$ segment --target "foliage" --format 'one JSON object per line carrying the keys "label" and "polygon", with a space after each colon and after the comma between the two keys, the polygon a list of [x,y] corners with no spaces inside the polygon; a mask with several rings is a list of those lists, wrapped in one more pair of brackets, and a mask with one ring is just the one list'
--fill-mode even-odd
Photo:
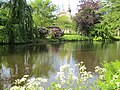
{"label": "foliage", "polygon": [[9,11],[8,6],[8,2],[5,2],[2,0],[0,2],[0,42],[2,43],[3,42],[7,42],[8,40],[7,31],[5,25],[6,27],[6,22],[8,21],[8,17]]}
{"label": "foliage", "polygon": [[39,27],[37,26],[42,27],[48,27],[52,25],[54,21],[55,15],[53,15],[54,10],[55,12],[55,7],[57,7],[53,4],[52,4],[50,0],[33,0],[35,1],[31,1],[30,4],[33,9],[33,14],[32,14],[35,25],[35,27]]}
{"label": "foliage", "polygon": [[97,87],[101,89],[99,90],[119,90],[120,88],[120,62],[118,61],[114,61],[116,62],[107,63],[106,61],[103,65],[103,67],[106,69],[103,69],[99,67],[96,68],[96,70],[100,76],[99,76],[97,84],[99,86]]}
{"label": "foliage", "polygon": [[39,78],[32,78],[27,81],[27,79],[29,75],[24,75],[21,79],[17,79],[15,82],[15,85],[9,90],[44,90],[44,89],[41,85],[47,82],[47,79]]}
{"label": "foliage", "polygon": [[104,0],[104,2],[102,2],[102,7],[99,11],[99,13],[100,13],[104,14],[100,17],[102,18],[100,22],[101,23],[96,24],[95,28],[96,30],[97,36],[100,36],[104,39],[109,38],[113,38],[111,36],[118,34],[116,33],[120,28],[120,1],[118,0]]}
{"label": "foliage", "polygon": [[58,16],[56,21],[55,24],[55,25],[60,27],[63,31],[66,30],[75,30],[75,22],[73,20],[69,20],[71,19],[67,16],[63,15],[64,16]]}
{"label": "foliage", "polygon": [[48,29],[47,28],[43,28],[39,27],[37,28],[39,32],[40,38],[45,38],[48,34]]}
{"label": "foliage", "polygon": [[89,36],[90,33],[94,27],[95,24],[98,23],[100,18],[99,19],[100,15],[101,14],[97,13],[98,9],[99,11],[100,5],[98,1],[90,0],[84,0],[80,2],[80,5],[78,5],[78,12],[74,18],[74,20],[75,20],[77,25],[77,29],[78,33],[85,34],[83,35]]}
{"label": "foliage", "polygon": [[29,42],[35,38],[36,38],[36,31],[33,31],[33,22],[31,14],[32,13],[31,8],[28,4],[27,6],[26,0],[8,0],[10,1],[6,1],[4,5],[4,6],[1,7],[0,12],[2,12],[0,18],[2,18],[1,21],[2,19],[1,26],[2,24],[4,28],[2,28],[1,33],[4,38],[1,38],[1,42],[12,43],[18,43],[23,42],[21,43],[28,42]]}

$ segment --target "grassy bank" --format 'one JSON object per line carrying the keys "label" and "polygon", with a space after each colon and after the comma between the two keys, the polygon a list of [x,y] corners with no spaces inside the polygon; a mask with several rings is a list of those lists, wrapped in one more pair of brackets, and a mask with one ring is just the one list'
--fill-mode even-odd
{"label": "grassy bank", "polygon": [[[90,40],[97,41],[102,41],[103,40],[102,37],[98,37],[94,38],[87,37],[74,34],[69,34],[71,35],[65,35],[60,38],[61,41],[92,41]],[[120,40],[120,36],[118,37],[119,36],[115,36],[116,41],[117,40]],[[107,40],[107,39],[106,38],[106,40]]]}
{"label": "grassy bank", "polygon": [[60,40],[67,41],[89,41],[91,39],[89,37],[81,36],[74,34],[70,34],[72,35],[65,35],[60,38]]}

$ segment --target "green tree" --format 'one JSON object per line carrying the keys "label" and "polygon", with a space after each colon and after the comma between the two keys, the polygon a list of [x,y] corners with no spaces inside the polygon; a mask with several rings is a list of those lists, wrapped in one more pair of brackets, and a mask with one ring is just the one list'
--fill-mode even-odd
{"label": "green tree", "polygon": [[74,32],[75,28],[75,22],[73,20],[69,20],[71,19],[67,16],[63,16],[65,15],[61,16],[58,16],[55,24],[59,27],[64,31],[65,30],[73,30]]}
{"label": "green tree", "polygon": [[114,39],[112,36],[116,34],[117,30],[119,30],[120,28],[120,0],[104,0],[106,1],[102,2],[102,6],[104,6],[98,11],[101,13],[103,13],[102,17],[100,18],[102,18],[99,24],[96,24],[96,27],[95,25],[98,35],[102,37],[103,39],[108,38]]}
{"label": "green tree", "polygon": [[5,2],[0,2],[3,4],[0,4],[1,5],[0,10],[1,13],[0,14],[1,21],[0,25],[1,29],[0,27],[0,32],[2,32],[1,35],[2,33],[2,37],[0,37],[0,41],[6,43],[23,43],[32,41],[35,37],[36,38],[35,32],[37,31],[33,31],[33,26],[32,11],[31,7],[28,4],[27,6],[26,0],[10,0]]}
{"label": "green tree", "polygon": [[8,42],[7,41],[8,36],[7,38],[7,32],[5,28],[6,24],[6,23],[8,20],[9,9],[8,8],[8,2],[5,2],[2,0],[0,2],[0,43],[4,42]]}
{"label": "green tree", "polygon": [[32,36],[34,35],[33,30],[33,24],[32,15],[31,8],[28,4],[27,6],[26,0],[10,0],[9,3],[10,4],[9,9],[10,7],[9,15],[9,19],[7,23],[6,27],[8,31],[8,41],[9,43],[20,42],[28,42],[32,40],[33,40],[34,37]]}
{"label": "green tree", "polygon": [[54,10],[55,12],[55,7],[57,7],[53,4],[52,4],[50,0],[35,0],[31,2],[30,3],[31,7],[32,5],[33,11],[33,16],[32,14],[35,26],[36,27],[40,26],[41,27],[48,27],[52,25],[53,25],[54,21],[54,17],[55,17],[53,14]]}

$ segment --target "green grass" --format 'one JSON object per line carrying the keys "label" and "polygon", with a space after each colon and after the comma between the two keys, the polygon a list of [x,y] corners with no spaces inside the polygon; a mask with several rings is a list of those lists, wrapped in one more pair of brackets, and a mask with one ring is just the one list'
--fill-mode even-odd
{"label": "green grass", "polygon": [[77,34],[72,34],[70,35],[65,35],[60,38],[61,40],[68,41],[81,41],[85,40],[86,42],[86,40],[90,40],[88,37],[76,35]]}
{"label": "green grass", "polygon": [[[82,36],[75,34],[66,34],[61,37],[57,39],[56,37],[56,39],[48,38],[45,40],[48,42],[53,42],[66,41],[92,41],[90,40],[97,41],[102,41],[103,40],[102,37],[96,37],[92,39],[90,37]],[[120,35],[119,37],[117,36],[113,36],[118,40],[120,40]]]}

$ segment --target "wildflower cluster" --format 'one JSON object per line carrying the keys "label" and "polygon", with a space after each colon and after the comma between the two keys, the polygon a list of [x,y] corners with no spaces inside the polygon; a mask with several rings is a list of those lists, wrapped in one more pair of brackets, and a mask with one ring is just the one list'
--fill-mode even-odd
{"label": "wildflower cluster", "polygon": [[120,90],[120,68],[116,73],[116,74],[112,76],[112,80],[110,80],[110,83],[115,86],[116,90]]}
{"label": "wildflower cluster", "polygon": [[[83,62],[81,62],[75,65],[75,69],[70,67],[70,65],[68,64],[66,64],[60,67],[60,70],[57,74],[55,78],[56,79],[55,82],[52,83],[51,86],[45,88],[48,90],[87,90],[92,89],[96,90],[97,87],[97,90],[120,90],[120,62],[111,63],[111,64],[108,63],[103,66],[106,68],[102,68],[98,66],[95,67],[95,72],[98,73],[98,78],[96,82],[95,80],[92,84],[90,83],[89,83],[88,79],[93,77],[92,73],[91,72],[87,72],[86,69],[85,64],[84,66]],[[15,80],[15,84],[14,85],[10,90],[45,90],[43,86],[44,85],[47,83],[47,79],[42,78],[38,77],[39,78],[34,78],[28,79],[28,76],[30,75],[26,75],[19,79]],[[112,68],[109,67],[113,66],[112,67]]]}
{"label": "wildflower cluster", "polygon": [[43,89],[42,84],[46,83],[47,81],[47,79],[39,78],[34,78],[28,79],[29,75],[25,75],[20,79],[15,80],[15,85],[9,89],[12,90],[44,90],[44,87]]}
{"label": "wildflower cluster", "polygon": [[104,80],[105,76],[104,77],[105,68],[102,68],[98,66],[95,67],[95,72],[98,73],[99,77],[100,80]]}
{"label": "wildflower cluster", "polygon": [[75,69],[69,67],[71,66],[68,64],[65,65],[61,66],[60,71],[61,72],[57,72],[57,74],[55,78],[57,81],[56,85],[53,86],[53,88],[60,89],[69,89],[74,87],[75,85],[75,81],[79,78],[76,77],[74,73],[75,71]]}
{"label": "wildflower cluster", "polygon": [[97,81],[96,84],[100,90],[120,90],[120,62],[118,61],[114,61],[116,62],[106,63],[107,62],[103,63],[103,67],[105,68],[100,68],[99,66],[95,67],[95,71],[97,72],[99,76]]}
{"label": "wildflower cluster", "polygon": [[76,75],[75,70],[76,69],[70,68],[70,65],[68,64],[61,66],[60,71],[61,72],[58,72],[56,77],[57,83],[52,86],[57,90],[67,90],[82,89],[84,86],[84,88],[88,86],[83,85],[86,80],[87,82],[87,79],[92,78],[92,76],[91,72],[87,72],[86,69],[85,65],[83,65],[83,62],[81,62],[75,65],[76,67],[77,69],[78,67],[78,72]]}

